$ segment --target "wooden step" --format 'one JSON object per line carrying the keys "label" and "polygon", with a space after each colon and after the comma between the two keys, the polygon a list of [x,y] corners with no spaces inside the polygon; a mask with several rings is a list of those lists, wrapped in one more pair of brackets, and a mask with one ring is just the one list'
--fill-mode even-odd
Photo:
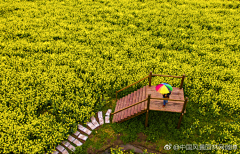
{"label": "wooden step", "polygon": [[[144,86],[143,89],[143,97],[145,97],[141,100],[143,100],[147,98],[146,91],[146,86]],[[145,101],[142,103],[142,107],[145,108],[142,110],[146,110],[147,108],[147,101]]]}
{"label": "wooden step", "polygon": [[[119,103],[122,99],[121,97],[118,101],[117,99],[115,110],[116,113],[119,109]],[[114,123],[116,119],[117,114],[114,114],[113,117],[112,122]]]}
{"label": "wooden step", "polygon": [[[133,96],[133,100],[131,105],[135,104],[136,103],[137,91],[134,91]],[[137,106],[136,105],[130,108],[131,110],[131,115],[130,116],[134,115],[136,111],[135,110]]]}
{"label": "wooden step", "polygon": [[[118,107],[117,111],[119,111],[121,109],[122,104],[124,97],[120,99],[118,103]],[[117,123],[118,119],[118,118],[120,114],[120,112],[119,112],[116,114],[115,120]]]}
{"label": "wooden step", "polygon": [[[140,99],[141,95],[141,87],[138,91],[137,96],[136,102],[137,102],[141,101],[141,97]],[[140,112],[141,108],[141,103],[137,105],[137,113]]]}
{"label": "wooden step", "polygon": [[[134,101],[136,101],[136,97],[137,91],[134,91],[133,96],[133,100],[131,105],[132,105],[137,102]],[[133,106],[132,108],[131,106],[131,115],[129,116],[134,115],[135,111],[135,107],[137,106]]]}
{"label": "wooden step", "polygon": [[[123,97],[121,103],[120,101],[121,105],[120,103],[120,109],[119,110],[123,108],[124,107],[125,99],[126,101],[126,97],[127,96]],[[119,121],[122,115],[123,110],[122,112],[121,110],[121,112],[119,112],[117,116],[116,121]]]}
{"label": "wooden step", "polygon": [[[138,102],[139,98],[137,97],[140,96],[140,90],[136,90],[138,91],[134,91],[130,96],[129,101],[129,105],[128,106],[132,105]],[[129,107],[129,111],[127,115],[128,116],[126,116],[122,119],[121,120],[125,119],[134,115],[138,113],[138,105],[136,105],[134,106],[130,108]]]}
{"label": "wooden step", "polygon": [[[129,94],[129,96],[127,102],[127,106],[126,107],[131,105],[133,96],[133,93]],[[125,111],[127,112],[125,113],[123,118],[121,120],[125,119],[126,117],[130,116],[131,110],[131,108],[129,108]]]}
{"label": "wooden step", "polygon": [[[129,99],[129,101],[128,106],[132,105],[133,99],[133,93],[131,93]],[[131,108],[128,108],[127,111],[127,116],[126,114],[125,118],[130,117],[131,113]]]}
{"label": "wooden step", "polygon": [[[146,99],[146,86],[142,87],[144,88],[137,89],[139,90],[133,92],[122,98],[118,101],[116,107],[115,112],[126,107],[134,104],[142,100]],[[113,120],[113,122],[119,122],[125,119],[133,116],[146,109],[146,101],[139,104],[122,111],[114,115]]]}
{"label": "wooden step", "polygon": [[[128,95],[124,97],[123,97],[121,102],[119,103],[122,103],[118,106],[120,106],[120,109],[118,110],[125,108],[123,107],[127,106],[128,102],[128,99],[129,95]],[[125,115],[127,110],[122,110],[124,111],[119,112],[116,118],[116,122],[121,120],[122,116],[124,116],[124,113]]]}
{"label": "wooden step", "polygon": [[[125,97],[123,97],[119,103],[119,107],[118,111],[121,110],[124,104],[123,105]],[[116,121],[120,120],[119,119],[119,116],[121,116],[121,112],[118,112],[116,117]]]}
{"label": "wooden step", "polygon": [[[129,103],[128,107],[129,106],[133,104],[134,92],[132,92],[130,98],[131,96]],[[133,112],[133,108],[132,107],[127,109],[129,109],[129,111],[128,116],[124,118],[130,117],[131,116]]]}
{"label": "wooden step", "polygon": [[[144,110],[144,102],[143,102],[139,104],[139,108],[138,112],[142,112],[140,111]],[[144,96],[143,95],[143,89],[145,88],[140,88],[140,100],[139,101],[143,100]]]}
{"label": "wooden step", "polygon": [[[124,98],[122,104],[122,108],[121,109],[125,108],[127,106],[128,100],[127,100],[129,96],[129,95],[125,97]],[[126,113],[126,110],[122,110],[124,111],[121,111],[119,115],[118,120],[119,121],[123,118]]]}
{"label": "wooden step", "polygon": [[[121,103],[122,103],[122,105],[121,109],[125,108],[126,106],[127,101],[127,97],[124,97]],[[118,121],[121,120],[122,116],[124,116],[124,115],[126,111],[124,110],[119,113]]]}

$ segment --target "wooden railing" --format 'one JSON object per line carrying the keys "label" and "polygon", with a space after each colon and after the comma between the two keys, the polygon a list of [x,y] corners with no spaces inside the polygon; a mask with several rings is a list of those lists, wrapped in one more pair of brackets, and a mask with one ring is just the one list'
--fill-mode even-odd
{"label": "wooden railing", "polygon": [[182,89],[183,84],[185,76],[185,74],[182,75],[184,76],[176,76],[166,75],[152,74],[152,71],[150,71],[149,80],[149,85],[151,88],[151,78],[152,76],[156,76],[169,77],[178,78],[182,78],[180,86],[180,89]]}
{"label": "wooden railing", "polygon": [[183,83],[184,82],[185,74],[182,75],[184,76],[176,76],[166,75],[152,74],[152,71],[149,72],[151,73],[147,76],[132,84],[118,91],[116,91],[116,103],[117,101],[117,93],[118,93],[136,84],[142,81],[142,80],[146,80],[144,79],[149,78],[149,87],[151,87],[151,80],[152,76],[158,76],[167,77],[182,78],[180,86],[180,89],[182,89]]}
{"label": "wooden railing", "polygon": [[150,98],[152,99],[163,100],[176,101],[180,101],[184,102],[184,100],[178,100],[165,98]]}
{"label": "wooden railing", "polygon": [[117,93],[122,91],[134,85],[135,84],[136,84],[149,77],[149,75],[147,76],[132,84],[118,91],[116,91],[116,103],[117,101]]}
{"label": "wooden railing", "polygon": [[147,98],[141,101],[131,105],[120,110],[116,112],[110,114],[113,115],[124,110],[136,105],[143,102],[147,100]]}

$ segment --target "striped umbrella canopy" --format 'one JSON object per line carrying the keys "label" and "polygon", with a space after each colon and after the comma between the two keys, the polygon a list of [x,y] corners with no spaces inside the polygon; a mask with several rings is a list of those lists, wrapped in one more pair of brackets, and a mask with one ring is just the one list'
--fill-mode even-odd
{"label": "striped umbrella canopy", "polygon": [[166,94],[171,93],[172,89],[173,90],[172,86],[166,83],[162,83],[158,85],[157,85],[155,89],[157,89],[155,90],[162,94]]}

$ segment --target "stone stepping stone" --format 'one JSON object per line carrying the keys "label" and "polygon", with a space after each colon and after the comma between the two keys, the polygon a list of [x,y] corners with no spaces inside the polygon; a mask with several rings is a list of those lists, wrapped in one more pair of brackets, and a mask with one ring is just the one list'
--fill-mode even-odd
{"label": "stone stepping stone", "polygon": [[76,139],[76,141],[75,139],[73,143],[78,146],[81,146],[83,144],[81,142]]}
{"label": "stone stepping stone", "polygon": [[102,124],[103,126],[104,122],[103,118],[99,118],[99,122],[101,126]]}
{"label": "stone stepping stone", "polygon": [[69,154],[67,150],[66,149],[61,153],[64,154]]}
{"label": "stone stepping stone", "polygon": [[82,134],[78,131],[77,131],[73,134],[75,135],[80,139],[85,140],[86,141],[88,137],[89,136],[86,136]]}
{"label": "stone stepping stone", "polygon": [[110,109],[108,109],[105,115],[106,115],[105,118],[105,123],[110,123],[110,113],[113,111]]}
{"label": "stone stepping stone", "polygon": [[[74,152],[75,151],[75,147],[70,144],[69,142],[65,141],[63,141],[62,144],[63,144],[70,150]],[[76,141],[75,139],[74,142]]]}
{"label": "stone stepping stone", "polygon": [[90,122],[87,122],[87,125],[93,130],[97,127]]}
{"label": "stone stepping stone", "polygon": [[98,117],[100,125],[103,125],[104,123],[104,121],[102,115],[102,111],[99,111],[98,113]]}
{"label": "stone stepping stone", "polygon": [[65,149],[63,146],[59,145],[55,148],[61,152],[63,152]]}
{"label": "stone stepping stone", "polygon": [[81,134],[77,137],[85,141],[87,140],[88,136],[86,136],[82,134]]}
{"label": "stone stepping stone", "polygon": [[62,144],[67,147],[71,144],[67,141],[62,141]]}
{"label": "stone stepping stone", "polygon": [[102,113],[102,111],[99,111],[98,114],[98,118],[103,118]]}
{"label": "stone stepping stone", "polygon": [[72,142],[77,139],[75,139],[75,138],[70,135],[69,135],[68,139],[71,143]]}
{"label": "stone stepping stone", "polygon": [[99,126],[100,126],[95,117],[93,116],[92,115],[91,120],[92,122],[96,128]]}
{"label": "stone stepping stone", "polygon": [[[72,142],[78,146],[81,146],[82,144],[80,141],[76,140],[75,140]],[[78,131],[77,131],[73,134],[77,136],[81,133]]]}
{"label": "stone stepping stone", "polygon": [[[91,131],[83,126],[79,124],[78,125],[78,129],[84,132],[89,135],[90,135],[92,131]],[[76,134],[76,136],[77,136],[77,135]]]}
{"label": "stone stepping stone", "polygon": [[[67,142],[62,143],[70,150],[74,152],[75,151],[75,147],[70,144],[70,143],[66,141]],[[75,143],[73,142],[78,142],[74,140],[76,140],[76,139],[70,135],[69,135],[68,139],[69,141]],[[67,145],[65,145],[65,144],[66,144]]]}
{"label": "stone stepping stone", "polygon": [[110,120],[110,116],[105,116],[105,123],[110,123],[109,118]]}
{"label": "stone stepping stone", "polygon": [[73,134],[76,136],[77,136],[81,133],[78,131],[77,131]]}
{"label": "stone stepping stone", "polygon": [[[91,117],[91,121],[93,122],[87,122],[87,125],[93,130],[99,126],[105,124],[104,123],[104,119],[103,118],[102,111],[99,111],[98,114],[99,123],[97,121],[95,117],[93,116]],[[69,154],[68,152],[63,146],[59,145],[56,148],[58,151],[54,151],[53,154],[59,154],[59,152],[58,152],[59,150],[62,154]],[[69,135],[68,140],[78,146],[80,146],[83,144],[72,136],[70,135]],[[93,132],[78,123],[78,129],[84,132],[89,135]],[[67,147],[67,148],[73,152],[75,151],[75,147],[72,145],[67,141],[63,141],[62,144]],[[77,131],[73,134],[75,135],[80,139],[84,140],[85,142],[87,139],[89,137],[82,134],[78,131]],[[105,115],[105,123],[110,123],[110,115],[112,111],[111,109],[108,109]],[[100,125],[98,124],[100,123]]]}
{"label": "stone stepping stone", "polygon": [[106,111],[106,116],[110,116],[110,113],[113,111],[110,109],[108,109],[107,113]]}
{"label": "stone stepping stone", "polygon": [[70,144],[68,148],[70,150],[73,152],[75,151],[75,147],[74,146]]}

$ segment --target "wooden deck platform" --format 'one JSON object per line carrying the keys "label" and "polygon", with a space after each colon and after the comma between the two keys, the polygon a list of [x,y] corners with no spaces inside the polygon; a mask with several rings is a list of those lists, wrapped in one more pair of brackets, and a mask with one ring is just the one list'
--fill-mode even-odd
{"label": "wooden deck platform", "polygon": [[[184,103],[185,102],[177,101],[168,101],[168,102],[165,107],[161,107],[163,106],[163,100],[161,100],[151,99],[150,102],[149,110],[161,111],[170,112],[176,112],[181,113]],[[170,96],[169,95],[169,99],[182,100],[184,101],[184,94],[183,89],[184,88],[180,89],[176,87],[173,87],[173,89]],[[146,96],[147,98],[148,94],[151,94],[151,98],[163,98],[163,95],[156,91],[155,88],[157,86],[153,86],[149,87],[147,84],[146,89]],[[186,109],[185,112],[186,114]]]}
{"label": "wooden deck platform", "polygon": [[[149,85],[145,86],[118,100],[116,104],[115,111],[113,112],[116,112],[127,107],[143,100],[147,98],[149,93],[150,95],[151,93],[151,98],[163,98],[163,95],[156,91],[155,88],[157,86],[152,85],[150,88]],[[184,106],[184,96],[183,87],[182,89],[175,87],[173,87],[173,89],[169,98],[170,99],[179,100],[183,100],[183,101],[168,101],[168,102],[165,107],[161,107],[163,106],[163,100],[150,99],[150,103],[149,110],[159,111],[172,112],[176,112],[181,113],[183,106]],[[112,122],[116,122],[120,123],[141,114],[146,112],[147,108],[147,101],[144,101],[144,102],[114,114]],[[184,112],[186,113],[186,109]]]}

